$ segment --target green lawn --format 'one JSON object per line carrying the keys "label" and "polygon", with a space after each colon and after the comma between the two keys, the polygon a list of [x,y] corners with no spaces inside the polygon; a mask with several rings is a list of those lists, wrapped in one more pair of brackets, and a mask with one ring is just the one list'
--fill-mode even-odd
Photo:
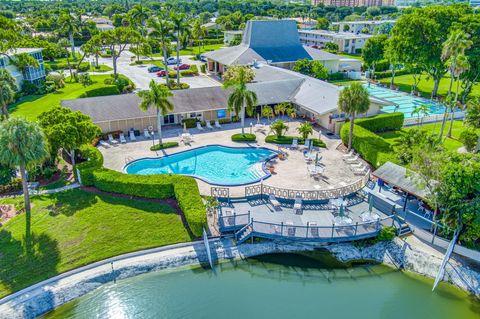
{"label": "green lawn", "polygon": [[109,66],[104,64],[100,64],[99,67],[100,68],[95,68],[94,66],[90,65],[90,70],[89,68],[88,72],[103,72],[112,71],[113,69],[113,68]]}
{"label": "green lawn", "polygon": [[[93,194],[78,189],[52,195],[37,196],[33,198],[33,208],[31,226],[31,240],[25,239],[25,214],[21,214],[8,222],[0,229],[0,297],[4,296],[40,281],[72,269],[103,259],[128,252],[181,242],[191,241],[178,215],[176,215],[171,207],[162,204]],[[1,200],[0,203],[19,203],[21,198]]]}
{"label": "green lawn", "polygon": [[[461,133],[466,129],[462,121],[455,121],[452,130],[452,138],[446,138],[444,141],[444,147],[448,150],[455,151],[464,145],[458,139]],[[402,128],[402,130],[393,132],[379,133],[387,142],[393,145],[396,141],[402,134],[408,130],[410,130],[415,127],[409,127],[405,128]],[[434,134],[439,134],[441,126],[441,123],[433,123],[429,124],[425,124],[420,128],[436,133]],[[444,130],[444,137],[448,131],[449,125],[448,121]]]}
{"label": "green lawn", "polygon": [[12,116],[23,117],[32,120],[36,119],[41,113],[59,105],[61,100],[66,100],[79,98],[82,94],[88,90],[109,86],[103,83],[105,79],[110,78],[110,75],[92,75],[91,78],[94,82],[92,85],[85,87],[79,83],[70,83],[67,78],[65,87],[55,92],[43,95],[26,96],[9,107]]}
{"label": "green lawn", "polygon": [[[431,97],[431,93],[433,89],[433,83],[434,83],[432,79],[427,79],[427,75],[423,75],[418,85],[418,89],[424,97],[429,98]],[[395,85],[399,86],[401,91],[407,92],[411,92],[411,86],[413,82],[413,75],[402,75],[395,77]],[[442,96],[446,95],[448,91],[450,80],[449,76],[447,75],[441,79],[439,86],[438,94]],[[473,88],[471,96],[480,96],[480,84],[476,84]],[[387,85],[390,85],[391,78],[386,78],[379,81]],[[454,90],[456,87],[456,81],[453,86]],[[461,87],[460,90],[461,93]]]}
{"label": "green lawn", "polygon": [[342,52],[340,52],[336,54],[339,54],[337,55],[343,56],[347,58],[351,58],[361,60],[363,64],[363,59],[361,55],[362,54],[349,54]]}

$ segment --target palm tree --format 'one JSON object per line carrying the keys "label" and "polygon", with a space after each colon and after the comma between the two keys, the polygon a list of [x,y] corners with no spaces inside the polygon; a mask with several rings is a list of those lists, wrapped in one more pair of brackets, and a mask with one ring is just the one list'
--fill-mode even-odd
{"label": "palm tree", "polygon": [[456,87],[455,96],[453,103],[451,105],[451,117],[450,122],[449,129],[447,133],[447,137],[451,137],[455,111],[458,101],[459,88],[460,82],[460,76],[469,69],[470,65],[467,56],[466,56],[462,54],[457,56],[456,67],[454,71],[454,75],[456,79],[457,83]]}
{"label": "palm tree", "polygon": [[369,95],[366,89],[361,83],[355,82],[350,85],[349,87],[345,87],[340,93],[338,103],[338,107],[340,111],[345,113],[350,116],[350,128],[348,145],[347,152],[351,150],[352,146],[353,132],[354,126],[354,122],[356,114],[361,114],[366,112],[369,110],[370,104]]}
{"label": "palm tree", "polygon": [[174,107],[172,103],[168,98],[173,95],[169,89],[161,85],[157,85],[153,79],[149,83],[150,90],[147,90],[138,92],[138,96],[142,99],[142,101],[139,106],[142,111],[146,111],[152,107],[156,109],[157,117],[157,126],[159,138],[159,144],[162,144],[162,117],[173,111]]}
{"label": "palm tree", "polygon": [[27,182],[26,169],[31,166],[40,164],[46,159],[49,153],[45,137],[42,130],[37,123],[27,121],[20,118],[13,118],[1,123],[0,124],[0,163],[9,167],[14,168],[19,167],[22,181],[27,227],[27,234],[29,234],[31,213],[31,208]]}
{"label": "palm tree", "polygon": [[266,105],[262,107],[262,116],[267,118],[270,122],[271,117],[272,119],[274,115],[272,108],[270,106]]}
{"label": "palm tree", "polygon": [[73,57],[74,61],[76,61],[75,47],[74,40],[74,34],[78,32],[79,30],[78,24],[78,20],[73,17],[69,12],[66,12],[61,15],[59,19],[59,23],[61,30],[68,33],[71,47],[71,53]]}
{"label": "palm tree", "polygon": [[181,84],[180,83],[180,72],[179,68],[180,62],[179,54],[180,50],[181,40],[184,33],[188,33],[187,29],[190,27],[188,23],[186,23],[186,19],[185,14],[181,13],[179,14],[172,14],[171,19],[172,20],[175,32],[176,40],[176,45],[177,79],[177,85]]}
{"label": "palm tree", "polygon": [[15,95],[17,87],[15,80],[8,70],[4,69],[0,69],[0,103],[2,115],[5,119],[9,119],[8,104],[9,104],[15,101]]}
{"label": "palm tree", "polygon": [[172,26],[170,22],[164,19],[153,18],[149,20],[149,26],[153,29],[150,33],[151,37],[159,41],[163,51],[164,58],[164,62],[166,74],[166,80],[167,86],[169,83],[168,66],[167,62],[168,54],[168,46],[171,44],[170,39],[172,28]]}
{"label": "palm tree", "polygon": [[241,120],[242,134],[244,134],[245,118],[245,108],[250,116],[252,115],[254,106],[256,106],[257,102],[257,97],[256,93],[248,89],[247,86],[249,76],[250,75],[246,73],[251,70],[244,66],[236,66],[228,69],[227,72],[231,71],[235,73],[234,77],[224,82],[224,89],[233,88],[233,92],[229,96],[227,105],[230,112],[235,111],[237,117],[240,113]]}
{"label": "palm tree", "polygon": [[275,132],[277,136],[278,137],[282,137],[285,132],[288,131],[289,127],[281,120],[277,120],[277,121],[270,125],[271,130]]}
{"label": "palm tree", "polygon": [[[417,124],[423,125],[423,117],[429,114],[430,110],[430,106],[422,103],[415,106],[415,109],[413,110],[411,114],[412,116],[417,115]],[[420,123],[420,116],[423,115],[422,117],[422,121]]]}
{"label": "palm tree", "polygon": [[288,104],[286,103],[280,103],[275,106],[275,113],[283,116],[286,112]]}
{"label": "palm tree", "polygon": [[308,122],[303,122],[298,128],[297,126],[297,131],[301,134],[303,139],[305,140],[307,139],[309,135],[313,134],[313,129],[312,124]]}
{"label": "palm tree", "polygon": [[[456,30],[451,31],[447,39],[443,44],[442,53],[441,57],[443,61],[448,61],[446,60],[451,59],[450,68],[449,66],[450,74],[450,82],[448,91],[447,96],[450,97],[455,76],[455,71],[457,63],[457,59],[459,55],[463,55],[466,49],[470,48],[472,46],[473,42],[469,39],[470,35],[459,29],[454,29]],[[448,110],[445,106],[445,109],[441,127],[439,137],[440,140],[443,134],[444,128],[446,122],[447,112]]]}
{"label": "palm tree", "polygon": [[192,35],[195,40],[197,40],[198,52],[199,56],[200,54],[200,39],[203,39],[206,35],[206,29],[203,27],[202,27],[199,19],[196,19],[193,24],[192,29]]}
{"label": "palm tree", "polygon": [[[61,47],[68,48],[70,45],[69,41],[65,38],[61,38],[60,40],[59,38],[58,45]],[[69,69],[70,77],[70,81],[74,80],[73,79],[73,77],[72,68],[70,63],[70,59],[69,55],[67,55],[67,64]],[[68,51],[66,52],[68,53]]]}
{"label": "palm tree", "polygon": [[148,9],[141,5],[142,4],[137,4],[129,11],[131,18],[132,22],[137,25],[142,36],[145,36],[144,32],[145,24],[149,17]]}

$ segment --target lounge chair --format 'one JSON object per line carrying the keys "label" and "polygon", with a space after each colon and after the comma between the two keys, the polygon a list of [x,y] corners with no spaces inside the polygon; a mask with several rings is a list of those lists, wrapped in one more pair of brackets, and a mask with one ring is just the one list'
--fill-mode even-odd
{"label": "lounge chair", "polygon": [[310,139],[305,139],[304,144],[304,149],[308,150],[310,147]]}
{"label": "lounge chair", "polygon": [[366,167],[362,165],[362,167],[354,169],[352,169],[355,175],[363,175],[366,171],[367,168]]}
{"label": "lounge chair", "polygon": [[208,129],[213,130],[213,126],[212,128],[210,121],[206,121],[206,126]]}
{"label": "lounge chair", "polygon": [[291,148],[296,149],[298,146],[298,138],[297,140],[296,138],[292,140]]}
{"label": "lounge chair", "polygon": [[350,166],[351,164],[351,169],[358,169],[362,167],[363,165],[363,163],[359,162],[357,163],[351,163]]}
{"label": "lounge chair", "polygon": [[313,222],[309,222],[308,225],[310,228],[310,233],[312,237],[319,237],[319,229],[317,227],[317,223]]}
{"label": "lounge chair", "polygon": [[124,133],[120,133],[119,138],[121,143],[124,144],[127,142],[125,137]]}
{"label": "lounge chair", "polygon": [[135,136],[134,131],[129,131],[129,137],[131,141],[136,141],[136,137]]}
{"label": "lounge chair", "polygon": [[203,131],[204,129],[201,125],[201,123],[199,122],[197,122],[196,127],[198,130]]}
{"label": "lounge chair", "polygon": [[350,163],[356,163],[358,161],[359,157],[358,153],[355,157],[347,159],[345,159],[345,162]]}
{"label": "lounge chair", "polygon": [[342,156],[344,159],[353,157],[354,155],[354,151],[352,148],[349,153],[345,154]]}
{"label": "lounge chair", "polygon": [[144,129],[144,137],[148,139],[152,138],[151,137],[149,131],[146,129]]}
{"label": "lounge chair", "polygon": [[296,214],[301,214],[302,208],[302,198],[299,196],[297,196],[294,203],[293,208]]}
{"label": "lounge chair", "polygon": [[100,145],[106,148],[109,148],[110,146],[110,144],[109,144],[103,140],[100,140],[99,143]]}
{"label": "lounge chair", "polygon": [[108,139],[110,143],[110,144],[115,145],[117,145],[119,142],[113,138],[112,134],[108,134]]}
{"label": "lounge chair", "polygon": [[216,121],[215,119],[215,127],[218,128],[222,128],[222,127],[217,119]]}
{"label": "lounge chair", "polygon": [[281,209],[281,205],[279,201],[276,198],[274,194],[270,194],[269,196],[269,200],[272,205],[273,206],[275,210]]}

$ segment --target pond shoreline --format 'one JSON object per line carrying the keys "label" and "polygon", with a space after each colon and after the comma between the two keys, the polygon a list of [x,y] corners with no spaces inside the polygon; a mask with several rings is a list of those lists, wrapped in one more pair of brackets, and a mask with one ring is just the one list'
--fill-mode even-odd
{"label": "pond shoreline", "polygon": [[[183,266],[207,263],[206,251],[202,242],[193,242],[162,247],[115,257],[74,270],[44,281],[8,296],[0,300],[0,318],[33,318],[50,311],[59,306],[83,295],[107,283],[139,275],[144,273]],[[279,253],[312,252],[320,248],[328,250],[335,258],[344,263],[367,260],[388,265],[430,277],[434,278],[441,262],[440,255],[419,249],[399,238],[395,238],[392,242],[381,242],[373,245],[362,247],[350,243],[326,245],[279,242],[264,242],[253,244],[234,245],[230,239],[211,239],[212,257],[217,260],[242,259],[266,254]],[[480,298],[480,273],[459,261],[452,260],[447,264],[444,280],[450,282],[457,287]]]}

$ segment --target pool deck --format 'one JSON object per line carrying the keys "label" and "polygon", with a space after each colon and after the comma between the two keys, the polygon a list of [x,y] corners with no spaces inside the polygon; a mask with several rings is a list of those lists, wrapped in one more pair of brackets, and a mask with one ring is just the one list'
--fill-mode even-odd
{"label": "pool deck", "polygon": [[[282,188],[306,190],[332,189],[348,185],[360,179],[362,177],[354,174],[349,165],[342,160],[343,152],[337,149],[341,143],[340,137],[322,135],[321,139],[326,143],[327,149],[320,148],[321,165],[324,169],[324,176],[318,179],[314,179],[309,176],[308,165],[304,160],[302,144],[296,151],[282,148],[288,155],[286,160],[275,159],[271,162],[275,168],[275,173],[264,181],[265,185]],[[255,132],[255,127],[253,131],[257,136],[257,143],[240,143],[231,141],[231,135],[241,132],[240,124],[236,123],[222,125],[222,129],[217,129],[200,131],[196,129],[189,129],[190,133],[194,135],[194,140],[190,145],[180,142],[179,134],[183,133],[183,128],[178,126],[164,126],[163,135],[163,142],[179,142],[179,146],[155,152],[149,149],[153,141],[140,138],[136,141],[107,148],[98,146],[104,157],[104,166],[110,169],[121,171],[126,163],[144,157],[157,157],[207,145],[216,144],[237,147],[247,146],[260,147],[265,147],[275,150],[279,149],[278,145],[264,142],[269,129],[263,132]],[[210,195],[212,185],[197,179],[201,195]],[[230,187],[230,196],[235,197],[245,196],[245,186]],[[289,127],[287,134],[298,135],[296,128],[303,122],[292,120],[287,123]],[[318,138],[320,129],[316,126],[313,137]],[[247,126],[254,119],[246,119]],[[249,133],[251,127],[247,127],[244,132]]]}

